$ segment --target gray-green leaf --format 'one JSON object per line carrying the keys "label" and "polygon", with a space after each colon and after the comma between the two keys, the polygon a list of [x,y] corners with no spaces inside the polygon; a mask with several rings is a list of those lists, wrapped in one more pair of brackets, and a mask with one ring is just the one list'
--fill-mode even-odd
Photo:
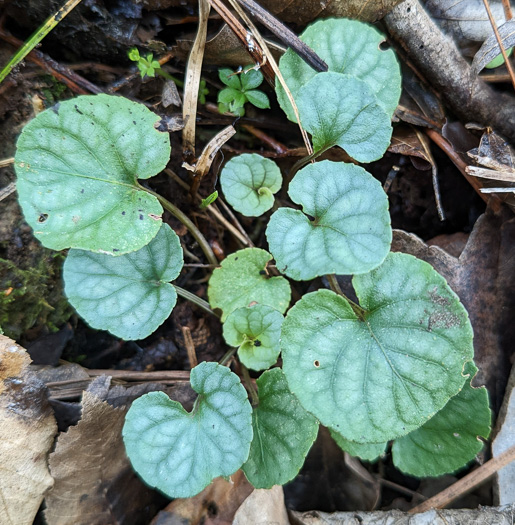
{"label": "gray-green leaf", "polygon": [[[478,388],[471,387],[471,378],[469,378],[461,391],[448,402],[438,413],[422,426],[409,434],[394,441],[392,448],[393,462],[398,469],[412,476],[421,477],[436,477],[448,473],[452,473],[462,468],[474,458],[484,445],[480,438],[487,439],[491,429],[491,413],[489,406],[488,393],[484,387]],[[472,377],[478,370],[473,367],[468,367]]]}
{"label": "gray-green leaf", "polygon": [[[329,71],[351,75],[367,83],[388,115],[392,115],[399,101],[401,90],[401,77],[399,65],[393,51],[381,49],[380,45],[384,40],[384,36],[373,27],[356,20],[342,19],[328,19],[315,22],[304,31],[300,38],[318,54],[328,65]],[[288,49],[279,62],[281,72],[295,100],[300,88],[308,82],[317,72],[308,66],[293,50]],[[293,110],[281,85],[277,82],[276,87],[279,103],[291,121],[296,121]]]}
{"label": "gray-green leaf", "polygon": [[282,328],[281,345],[284,371],[291,389],[304,407],[318,418],[322,424],[335,430],[351,441],[362,443],[381,443],[409,433],[422,425],[443,408],[450,398],[457,394],[465,382],[464,365],[473,358],[472,329],[466,311],[445,281],[430,265],[407,254],[391,253],[380,267],[367,274],[355,276],[352,281],[363,312],[353,306],[344,298],[328,290],[321,290],[306,295],[289,311]]}
{"label": "gray-green leaf", "polygon": [[254,436],[250,450],[249,458],[242,468],[248,480],[257,488],[270,488],[274,485],[281,485],[293,479],[298,473],[303,464],[307,454],[317,436],[318,428],[318,423],[316,419],[303,409],[297,399],[290,391],[283,373],[280,368],[275,368],[262,374],[257,381],[258,388],[259,404],[253,411],[252,417]]}
{"label": "gray-green leaf", "polygon": [[282,325],[284,318],[280,312],[271,307],[259,304],[249,307],[238,308],[228,316],[223,326],[223,335],[228,345],[238,347],[238,355],[241,361],[246,367],[257,371],[266,369],[274,365],[277,361],[280,351],[279,343]]}
{"label": "gray-green leaf", "polygon": [[357,443],[347,439],[337,432],[332,429],[329,429],[331,436],[342,450],[349,453],[351,456],[358,457],[362,460],[372,462],[376,460],[384,454],[386,449],[387,443]]}
{"label": "gray-green leaf", "polygon": [[186,412],[179,402],[173,401],[163,392],[152,392],[141,397],[134,402],[128,412],[123,430],[123,437],[127,453],[134,468],[146,483],[173,498],[194,496],[205,488],[215,477],[232,475],[248,458],[252,434],[251,407],[245,390],[238,377],[227,368],[212,362],[203,362],[191,371],[191,386],[199,395],[191,413]]}
{"label": "gray-green leaf", "polygon": [[[290,185],[288,193],[294,202],[302,205],[304,212],[282,207],[273,214],[266,230],[266,234],[270,249],[281,272],[296,280],[309,280],[325,274],[354,274],[367,272],[378,266],[388,254],[392,236],[387,198],[378,181],[360,167],[348,164],[323,161],[307,166],[297,173]],[[312,216],[314,220],[310,220],[307,215]]]}
{"label": "gray-green leaf", "polygon": [[302,124],[312,136],[315,152],[323,151],[335,145],[339,146],[359,162],[369,162],[380,159],[390,144],[392,129],[389,116],[379,104],[375,96],[365,82],[351,76],[337,73],[319,73],[309,80],[298,92],[297,103]]}
{"label": "gray-green leaf", "polygon": [[137,251],[117,257],[80,250],[70,250],[64,265],[63,276],[65,283],[65,292],[71,304],[91,327],[106,330],[119,337],[129,340],[142,339],[156,330],[170,314],[176,302],[177,296],[175,288],[169,283],[179,275],[183,264],[182,250],[178,236],[167,224],[163,224],[158,233],[150,243]]}
{"label": "gray-green leaf", "polygon": [[274,201],[273,195],[280,189],[282,182],[281,172],[275,162],[256,154],[243,154],[232,158],[224,167],[220,177],[222,189],[227,200],[234,209],[246,216],[259,216],[272,208]]}
{"label": "gray-green leaf", "polygon": [[70,247],[118,255],[137,250],[149,242],[157,233],[161,225],[162,208],[157,198],[144,191],[137,183],[137,178],[146,179],[159,173],[167,164],[171,152],[169,135],[156,130],[154,126],[160,118],[144,106],[121,97],[101,94],[94,96],[83,96],[63,102],[41,113],[25,127],[18,141],[15,162],[19,198],[26,220],[34,230],[35,235],[46,247],[58,250]]}
{"label": "gray-green leaf", "polygon": [[212,308],[220,308],[223,312],[222,319],[224,323],[229,314],[240,307],[247,306],[254,302],[272,307],[282,313],[288,308],[291,296],[290,283],[282,276],[269,277],[265,267],[273,257],[264,250],[257,248],[246,248],[230,255],[221,263],[221,267],[214,270],[209,282],[208,291],[209,302]]}

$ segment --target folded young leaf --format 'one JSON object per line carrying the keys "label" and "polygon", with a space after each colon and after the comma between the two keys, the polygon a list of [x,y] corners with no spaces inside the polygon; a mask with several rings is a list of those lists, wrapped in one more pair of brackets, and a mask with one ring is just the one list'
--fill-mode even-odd
{"label": "folded young leaf", "polygon": [[437,477],[447,473],[452,473],[462,468],[474,458],[484,445],[480,438],[487,439],[491,430],[491,412],[489,406],[488,392],[485,387],[475,388],[471,386],[471,380],[477,371],[476,366],[468,366],[467,371],[470,375],[461,391],[453,397],[449,401],[439,412],[422,426],[409,434],[395,440],[392,446],[392,452],[394,465],[403,472],[412,476],[421,477]]}
{"label": "folded young leaf", "polygon": [[284,318],[280,312],[268,306],[257,304],[251,307],[238,308],[228,316],[223,326],[223,335],[228,345],[239,347],[238,354],[241,361],[246,367],[257,371],[267,369],[276,363],[280,352],[279,342],[281,333],[281,328]]}
{"label": "folded young leaf", "polygon": [[[399,102],[401,90],[401,79],[400,68],[393,50],[380,48],[385,37],[373,27],[358,21],[340,18],[320,20],[309,26],[299,37],[327,63],[330,71],[350,75],[367,83],[390,118]],[[308,65],[293,50],[288,49],[279,62],[281,72],[292,94],[296,100],[299,91],[317,72]],[[296,121],[292,107],[281,85],[277,81],[276,90],[280,105],[291,121]]]}
{"label": "folded young leaf", "polygon": [[219,308],[223,311],[222,322],[224,322],[229,314],[238,308],[248,306],[254,302],[274,308],[283,314],[289,306],[291,295],[291,290],[288,281],[282,276],[269,277],[266,268],[267,263],[272,259],[271,255],[264,250],[257,248],[246,248],[230,255],[221,263],[221,267],[214,270],[209,282],[208,291],[209,302],[212,308]]}
{"label": "folded young leaf", "polygon": [[386,449],[387,444],[386,442],[380,443],[357,443],[347,439],[337,432],[331,429],[329,429],[331,436],[342,450],[349,453],[351,456],[358,457],[362,460],[372,462],[376,460],[384,454]]}
{"label": "folded young leaf", "polygon": [[63,269],[63,276],[65,283],[65,292],[71,304],[91,327],[106,330],[117,336],[127,340],[142,339],[156,330],[170,314],[176,302],[177,296],[175,288],[169,283],[179,275],[183,264],[182,250],[178,236],[167,224],[163,224],[158,233],[150,243],[137,251],[117,257],[80,250],[70,250]]}
{"label": "folded young leaf", "polygon": [[381,443],[409,433],[425,423],[461,390],[466,378],[463,374],[464,365],[473,358],[472,329],[466,311],[445,281],[430,265],[409,255],[391,252],[382,265],[368,274],[354,276],[353,283],[361,308],[351,305],[346,299],[328,290],[321,290],[306,295],[289,311],[282,328],[281,345],[284,372],[291,390],[299,399],[302,405],[323,423],[351,441],[359,443]]}
{"label": "folded young leaf", "polygon": [[271,208],[274,202],[273,194],[278,192],[282,184],[282,178],[280,170],[276,163],[257,154],[243,154],[232,158],[227,162],[222,171],[220,178],[222,189],[227,200],[235,210],[246,216],[260,216]]}
{"label": "folded young leaf", "polygon": [[282,370],[277,367],[262,374],[257,380],[259,401],[259,405],[254,408],[252,417],[254,437],[250,449],[249,458],[242,468],[248,480],[257,488],[270,488],[274,485],[281,485],[293,479],[298,473],[304,462],[306,456],[318,434],[318,423],[316,419],[303,409],[297,399],[290,391]]}
{"label": "folded young leaf", "polygon": [[[302,205],[303,211],[281,208],[272,215],[266,231],[268,243],[280,271],[293,279],[308,280],[327,274],[352,274],[365,273],[380,265],[388,253],[392,237],[387,198],[379,182],[361,167],[349,164],[322,161],[307,166],[298,172],[290,184],[288,193],[294,202]],[[310,220],[308,215],[315,219]]]}
{"label": "folded young leaf", "polygon": [[247,460],[253,435],[251,409],[246,392],[238,377],[226,367],[212,362],[204,362],[191,370],[191,386],[199,395],[191,413],[186,412],[180,403],[173,401],[163,392],[152,392],[137,399],[128,411],[123,431],[123,437],[127,453],[134,468],[146,483],[173,498],[194,496],[206,487],[215,477],[232,475]]}
{"label": "folded young leaf", "polygon": [[137,178],[146,179],[159,173],[166,165],[170,157],[170,142],[168,133],[159,132],[154,126],[160,118],[144,106],[121,97],[101,94],[94,96],[83,96],[60,103],[41,113],[25,126],[18,141],[15,162],[19,200],[25,216],[35,235],[46,247],[58,250],[70,247],[118,255],[137,250],[149,242],[157,233],[161,225],[162,208],[157,198],[144,191],[137,183]]}
{"label": "folded young leaf", "polygon": [[359,162],[371,162],[382,157],[390,143],[392,128],[389,116],[378,102],[376,97],[365,82],[351,76],[338,73],[318,73],[299,89],[297,103],[301,121],[306,130],[312,135],[314,152],[324,151],[335,145],[339,146]]}

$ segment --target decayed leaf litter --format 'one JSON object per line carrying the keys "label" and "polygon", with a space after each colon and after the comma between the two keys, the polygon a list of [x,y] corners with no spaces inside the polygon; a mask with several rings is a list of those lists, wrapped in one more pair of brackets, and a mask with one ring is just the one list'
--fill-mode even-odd
{"label": "decayed leaf litter", "polygon": [[493,375],[493,374],[492,373],[492,375]]}

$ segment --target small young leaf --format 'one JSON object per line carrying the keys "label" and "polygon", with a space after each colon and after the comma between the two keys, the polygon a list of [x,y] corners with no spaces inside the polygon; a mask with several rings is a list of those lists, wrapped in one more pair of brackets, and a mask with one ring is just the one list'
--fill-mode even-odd
{"label": "small young leaf", "polygon": [[274,201],[273,195],[279,190],[282,184],[282,178],[280,170],[274,161],[265,158],[257,154],[243,154],[230,159],[223,168],[220,178],[221,186],[227,200],[234,209],[246,216],[259,216],[272,208]]}
{"label": "small young leaf", "polygon": [[[384,36],[373,27],[356,20],[340,19],[328,19],[318,21],[308,27],[301,35],[301,39],[319,55],[328,65],[329,71],[351,75],[366,82],[390,118],[399,102],[401,90],[401,77],[399,65],[393,51],[381,49],[380,45],[384,40]],[[317,72],[308,66],[293,50],[288,49],[280,60],[280,70],[295,100],[300,88],[308,82]],[[290,120],[296,121],[292,107],[280,83],[276,81],[276,90],[280,104]]]}
{"label": "small young leaf", "polygon": [[249,307],[238,308],[228,316],[223,326],[223,332],[224,338],[228,345],[238,347],[238,355],[241,361],[246,367],[256,371],[268,369],[276,363],[280,352],[279,343],[282,325],[284,318],[280,312],[271,307],[259,304]]}
{"label": "small young leaf", "polygon": [[244,91],[252,90],[260,86],[263,81],[263,77],[262,73],[258,70],[253,69],[254,66],[250,65],[245,68],[240,76],[241,85]]}
{"label": "small young leaf", "polygon": [[345,299],[326,289],[305,295],[289,312],[282,326],[281,345],[284,371],[291,389],[304,407],[318,418],[321,422],[356,443],[381,443],[409,433],[422,425],[443,408],[450,398],[457,394],[465,382],[464,365],[473,358],[472,329],[466,311],[445,281],[430,265],[407,254],[390,253],[381,266],[367,274],[354,276],[353,285],[364,312],[360,312]]}
{"label": "small young leaf", "polygon": [[63,102],[41,113],[26,125],[18,141],[15,161],[19,199],[27,221],[34,230],[35,235],[46,247],[58,250],[70,247],[119,255],[137,250],[149,242],[157,233],[161,225],[162,208],[157,198],[144,191],[137,183],[137,178],[146,179],[159,173],[167,164],[171,152],[169,134],[157,131],[154,125],[160,118],[144,106],[120,97],[101,94],[94,96],[83,96]]}
{"label": "small young leaf", "polygon": [[192,387],[199,395],[191,413],[186,412],[179,402],[173,401],[163,392],[151,392],[134,401],[127,414],[123,434],[127,454],[135,470],[147,484],[174,498],[194,496],[205,488],[215,477],[232,475],[248,458],[252,434],[251,407],[245,390],[238,377],[227,368],[216,363],[204,362],[192,369],[190,378]]}
{"label": "small young leaf", "polygon": [[139,51],[135,46],[128,51],[128,56],[131,61],[139,61],[140,57]]}
{"label": "small young leaf", "polygon": [[417,477],[437,477],[447,473],[452,473],[458,470],[474,459],[477,453],[482,449],[484,444],[480,438],[488,439],[491,428],[491,413],[489,406],[488,393],[484,387],[478,388],[471,387],[471,378],[478,370],[469,366],[468,370],[471,375],[460,392],[453,397],[438,413],[422,426],[409,434],[395,440],[392,446],[393,462],[398,469],[407,474]]}
{"label": "small young leaf", "polygon": [[200,205],[200,209],[204,209],[214,202],[215,202],[218,197],[218,191],[214,190],[216,191],[212,192],[209,196],[202,200]]}
{"label": "small young leaf", "polygon": [[385,453],[387,443],[358,443],[348,440],[336,431],[329,429],[331,436],[342,450],[349,453],[351,456],[358,457],[362,460],[372,462],[376,460]]}
{"label": "small young leaf", "polygon": [[291,290],[288,281],[282,276],[269,277],[266,270],[266,265],[273,257],[264,250],[257,248],[246,248],[230,255],[221,263],[221,267],[214,270],[209,282],[208,291],[209,302],[212,308],[219,308],[223,311],[222,322],[225,322],[228,315],[239,307],[248,306],[253,302],[270,306],[283,314],[288,308],[291,296]]}
{"label": "small young leaf", "polygon": [[239,91],[233,88],[225,88],[219,92],[218,97],[218,101],[225,104],[229,104],[232,102],[235,104],[240,104],[240,106],[243,106],[245,102],[245,96]]}
{"label": "small young leaf", "polygon": [[392,129],[390,118],[382,107],[377,103],[377,99],[365,82],[350,76],[337,73],[319,73],[301,87],[298,93],[297,103],[302,124],[312,136],[315,153],[338,145],[359,162],[369,162],[380,159],[390,144]]}
{"label": "small young leaf", "polygon": [[167,224],[163,224],[159,232],[150,243],[137,251],[117,257],[80,250],[70,250],[63,269],[63,276],[65,283],[65,292],[71,304],[90,326],[98,329],[107,330],[118,337],[129,340],[141,339],[149,335],[157,329],[169,315],[176,303],[177,295],[174,287],[169,283],[179,275],[183,264],[182,250],[178,236]]}
{"label": "small young leaf", "polygon": [[296,397],[289,391],[287,383],[283,373],[278,367],[261,374],[257,381],[258,388],[259,404],[253,411],[252,417],[254,436],[250,449],[249,458],[242,468],[248,480],[257,488],[270,488],[274,485],[282,485],[294,478],[298,473],[308,452],[317,436],[318,428],[318,421],[302,408]]}
{"label": "small young leaf", "polygon": [[[378,181],[360,167],[350,164],[323,161],[307,166],[298,172],[290,184],[288,193],[294,202],[302,205],[304,212],[282,207],[273,214],[266,230],[266,234],[271,251],[281,272],[296,280],[309,280],[325,274],[354,274],[367,272],[378,266],[388,254],[392,236],[387,198]],[[315,220],[311,221],[305,214],[313,216]]]}
{"label": "small young leaf", "polygon": [[270,108],[269,100],[267,95],[261,91],[257,90],[251,90],[244,93],[248,101],[255,106],[261,109],[266,109]]}
{"label": "small young leaf", "polygon": [[236,74],[231,69],[225,68],[219,70],[219,77],[222,82],[229,87],[241,92],[242,86],[240,79],[240,75]]}

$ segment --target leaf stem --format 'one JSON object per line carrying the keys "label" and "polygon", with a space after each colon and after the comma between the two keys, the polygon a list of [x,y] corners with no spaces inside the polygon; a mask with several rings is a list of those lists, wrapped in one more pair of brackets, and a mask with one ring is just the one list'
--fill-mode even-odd
{"label": "leaf stem", "polygon": [[156,197],[165,209],[171,213],[175,217],[183,224],[184,224],[198,243],[211,265],[218,266],[218,262],[208,242],[193,222],[178,208],[169,201],[157,193],[137,183],[140,188],[148,193]]}
{"label": "leaf stem", "polygon": [[251,406],[256,407],[259,403],[259,397],[250,377],[248,369],[240,362],[242,372],[245,385],[249,393],[251,401]]}
{"label": "leaf stem", "polygon": [[349,304],[356,315],[360,320],[364,321],[365,319],[366,310],[356,303],[348,298],[343,292],[338,282],[335,274],[328,274],[326,276],[328,280],[331,290],[345,299]]}
{"label": "leaf stem", "polygon": [[208,303],[194,294],[174,284],[174,288],[175,288],[178,295],[202,308],[205,311],[218,318],[219,316],[213,311]]}
{"label": "leaf stem", "polygon": [[233,347],[229,349],[219,361],[219,365],[227,366],[231,359],[237,351],[237,347]]}

